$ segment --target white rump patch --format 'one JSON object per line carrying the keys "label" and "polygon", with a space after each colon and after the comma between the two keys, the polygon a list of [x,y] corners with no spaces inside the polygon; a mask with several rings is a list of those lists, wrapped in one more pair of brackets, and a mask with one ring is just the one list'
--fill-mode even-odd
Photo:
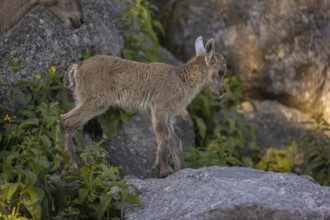
{"label": "white rump patch", "polygon": [[67,76],[68,78],[69,85],[66,86],[72,90],[74,90],[75,86],[75,76],[78,70],[78,64],[73,64],[69,69]]}
{"label": "white rump patch", "polygon": [[195,44],[195,48],[196,56],[197,56],[205,52],[204,43],[203,45],[203,40],[202,36],[200,36],[196,39]]}

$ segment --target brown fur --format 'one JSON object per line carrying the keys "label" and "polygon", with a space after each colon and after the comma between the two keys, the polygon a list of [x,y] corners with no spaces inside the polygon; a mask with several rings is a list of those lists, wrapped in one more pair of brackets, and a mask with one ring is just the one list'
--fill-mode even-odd
{"label": "brown fur", "polygon": [[1,0],[0,5],[0,36],[4,34],[12,28],[33,8],[38,5],[40,5],[44,7],[50,12],[63,22],[67,28],[79,28],[84,21],[82,8],[80,0]]}
{"label": "brown fur", "polygon": [[214,52],[214,41],[210,40],[207,44],[206,48],[211,47],[206,52],[201,54],[191,62],[180,66],[173,66],[161,63],[143,63],[131,61],[109,56],[94,56],[82,62],[72,65],[65,77],[64,81],[65,85],[73,91],[77,104],[75,108],[61,117],[61,122],[66,130],[66,150],[69,154],[71,158],[71,167],[76,168],[75,157],[72,144],[72,136],[75,130],[92,118],[103,113],[111,106],[117,106],[128,109],[150,111],[152,118],[153,126],[157,137],[158,147],[156,164],[160,169],[160,174],[163,178],[173,172],[167,161],[167,149],[169,149],[173,157],[174,167],[176,171],[186,167],[183,159],[180,139],[176,136],[171,122],[172,118],[182,112],[200,90],[204,87],[209,87],[214,94],[220,96],[225,92],[223,84],[223,80],[226,70],[226,64],[224,59],[221,55]]}

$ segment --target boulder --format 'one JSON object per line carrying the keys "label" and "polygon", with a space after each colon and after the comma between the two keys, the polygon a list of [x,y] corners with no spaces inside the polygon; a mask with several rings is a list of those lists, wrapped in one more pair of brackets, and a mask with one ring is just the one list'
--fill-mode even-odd
{"label": "boulder", "polygon": [[[115,20],[121,15],[121,11],[125,8],[125,4],[120,0],[112,0],[108,1],[104,0],[82,0],[85,19],[85,23],[80,29],[74,30],[66,29],[60,21],[43,8],[39,7],[35,8],[23,18],[21,22],[14,28],[8,36],[0,39],[0,81],[13,82],[29,79],[34,79],[35,74],[44,72],[51,66],[55,66],[61,74],[70,64],[81,60],[84,52],[89,51],[90,55],[99,54],[104,54],[120,56],[124,43],[124,38],[121,30]],[[8,91],[2,88],[0,91],[0,108],[7,105],[9,95]],[[17,61],[19,64],[19,71],[14,73],[8,60]]]}
{"label": "boulder", "polygon": [[247,168],[235,167],[210,167],[195,170],[191,169],[185,169],[177,172],[164,179],[150,179],[146,180],[134,179],[128,180],[139,190],[139,196],[145,205],[141,206],[127,206],[125,210],[125,219],[130,220],[141,219],[156,220],[178,219],[182,220],[187,219],[191,220],[200,219],[215,220],[220,219],[224,220],[229,219],[290,219],[294,220],[299,219],[330,219],[330,188],[318,185],[311,177],[305,176],[300,176],[288,173],[277,173]]}
{"label": "boulder", "polygon": [[[120,125],[117,135],[110,141],[104,142],[101,146],[109,152],[108,163],[117,166],[121,167],[121,176],[131,175],[142,179],[149,178],[155,178],[160,177],[155,165],[157,146],[157,142],[156,138],[149,115],[140,113],[134,115],[130,121],[126,124],[124,123]],[[181,115],[176,118],[176,122],[174,126],[177,134],[181,139],[183,147],[193,147],[195,139],[192,121],[188,115]]]}
{"label": "boulder", "polygon": [[281,149],[286,149],[290,145],[292,140],[299,141],[306,130],[314,127],[314,124],[311,120],[309,116],[298,110],[293,108],[290,108],[276,101],[265,100],[263,101],[253,101],[254,107],[248,102],[242,103],[242,110],[244,114],[244,118],[246,123],[254,128],[255,132],[257,145],[262,149],[268,148]]}
{"label": "boulder", "polygon": [[172,0],[161,11],[161,20],[164,24],[167,34],[162,43],[174,53],[179,59],[188,59],[194,55],[194,41],[198,35],[202,35],[204,39],[215,38],[217,51],[224,54],[229,67],[239,72],[246,91],[254,97],[261,99],[275,99],[288,106],[297,108],[311,115],[316,113],[323,112],[326,119],[330,122],[330,105],[328,101],[330,97],[330,70],[329,65],[330,43],[330,10],[326,1],[316,1],[312,0],[300,1],[291,0],[285,1],[255,1],[251,0],[243,1],[236,0],[232,1],[222,0],[205,1],[193,0],[182,0],[178,1]]}

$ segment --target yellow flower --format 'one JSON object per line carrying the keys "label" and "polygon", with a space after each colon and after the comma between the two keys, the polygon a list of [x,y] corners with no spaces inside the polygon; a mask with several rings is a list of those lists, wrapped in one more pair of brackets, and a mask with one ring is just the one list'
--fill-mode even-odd
{"label": "yellow flower", "polygon": [[11,119],[9,115],[7,113],[4,118],[4,121],[11,121]]}
{"label": "yellow flower", "polygon": [[35,78],[37,79],[41,79],[41,74],[37,73],[39,74],[35,74]]}
{"label": "yellow flower", "polygon": [[57,70],[55,66],[51,66],[48,70],[50,73],[55,74]]}

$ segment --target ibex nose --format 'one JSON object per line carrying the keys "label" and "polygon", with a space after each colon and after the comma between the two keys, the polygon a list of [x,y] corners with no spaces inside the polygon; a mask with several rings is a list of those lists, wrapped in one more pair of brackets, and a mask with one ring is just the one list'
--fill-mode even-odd
{"label": "ibex nose", "polygon": [[82,24],[84,24],[84,18],[80,18],[81,25]]}

